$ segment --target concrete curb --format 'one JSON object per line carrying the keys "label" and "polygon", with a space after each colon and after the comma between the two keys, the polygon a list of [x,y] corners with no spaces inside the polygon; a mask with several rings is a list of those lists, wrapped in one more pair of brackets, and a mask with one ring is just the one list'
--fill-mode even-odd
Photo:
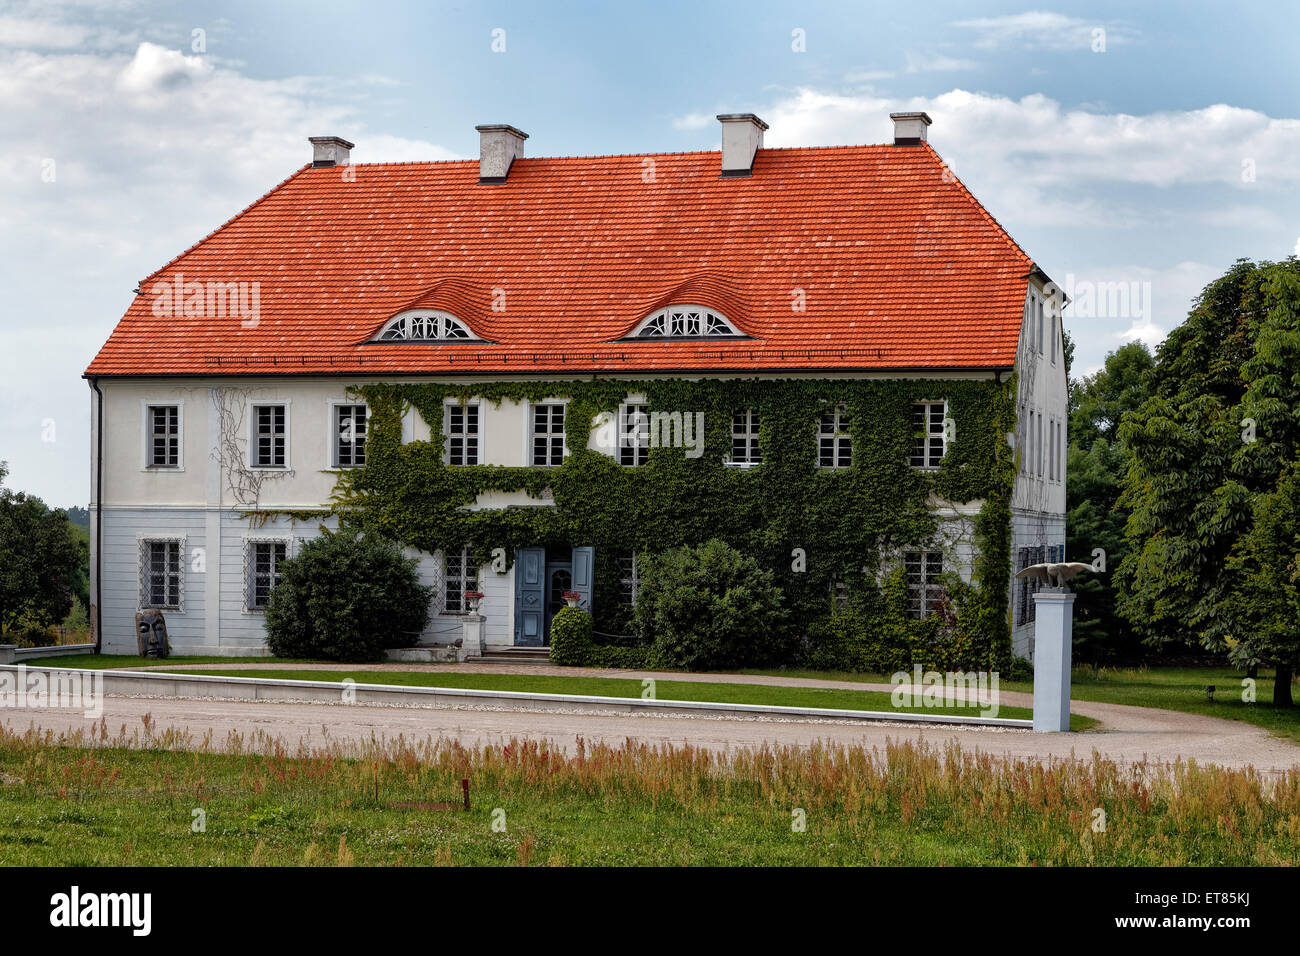
{"label": "concrete curb", "polygon": [[[343,703],[343,687],[350,686],[356,705],[373,704],[413,707],[450,707],[467,704],[510,704],[516,711],[587,711],[593,713],[650,713],[669,715],[736,717],[765,716],[922,724],[942,724],[1032,729],[1032,720],[1021,719],[744,704],[613,697],[357,683],[345,686],[339,681],[323,681],[236,677],[152,671],[104,670],[46,667],[26,667],[27,672],[102,674],[104,694],[241,700],[274,700]],[[18,665],[0,665],[0,671],[18,671]]]}

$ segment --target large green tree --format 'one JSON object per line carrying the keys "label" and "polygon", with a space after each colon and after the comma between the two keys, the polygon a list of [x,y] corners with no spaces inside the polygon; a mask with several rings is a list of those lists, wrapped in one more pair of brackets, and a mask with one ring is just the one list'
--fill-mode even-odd
{"label": "large green tree", "polygon": [[1185,323],[1173,331],[1159,349],[1151,377],[1151,396],[1125,416],[1118,435],[1130,454],[1121,504],[1132,509],[1125,531],[1129,551],[1118,568],[1119,610],[1148,640],[1159,643],[1193,636],[1209,649],[1228,652],[1239,665],[1264,664],[1276,668],[1275,705],[1292,705],[1291,680],[1300,661],[1300,619],[1295,602],[1296,556],[1300,549],[1295,512],[1295,470],[1300,459],[1300,263],[1293,258],[1280,263],[1240,261],[1203,291]]}
{"label": "large green tree", "polygon": [[[1128,514],[1119,504],[1128,455],[1117,434],[1123,415],[1140,405],[1147,395],[1154,358],[1143,342],[1130,342],[1106,356],[1104,367],[1092,375],[1070,381],[1069,446],[1067,452],[1067,553],[1085,561],[1099,548],[1105,551],[1108,570],[1112,572],[1124,555],[1124,530]],[[1096,664],[1139,658],[1143,652],[1140,638],[1116,610],[1115,580],[1110,572],[1077,578],[1074,633],[1076,658]]]}
{"label": "large green tree", "polygon": [[[0,637],[21,619],[40,626],[49,626],[62,621],[73,607],[73,597],[87,560],[87,545],[62,510],[51,510],[38,498],[0,486]],[[0,461],[0,484],[7,474],[7,465]]]}

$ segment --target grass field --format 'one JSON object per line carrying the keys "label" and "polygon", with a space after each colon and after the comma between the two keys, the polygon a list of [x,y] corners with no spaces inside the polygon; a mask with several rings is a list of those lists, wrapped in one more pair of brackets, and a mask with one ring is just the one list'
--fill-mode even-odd
{"label": "grass field", "polygon": [[[175,735],[135,740],[0,733],[0,865],[540,865],[824,865],[861,864],[1044,865],[1300,865],[1300,772],[1265,781],[1255,773],[1183,766],[1138,768],[1136,777],[1105,760],[1069,761],[1052,767],[906,743],[878,750],[815,747],[716,754],[689,748],[594,747],[566,757],[529,743],[469,750],[449,742],[290,754],[265,739],[223,741],[243,752],[217,753]],[[470,779],[471,811],[434,810],[430,804],[459,804],[461,778]]]}
{"label": "grass field", "polygon": [[[641,680],[629,678],[485,673],[458,673],[447,668],[431,669],[413,665],[411,670],[391,671],[365,670],[363,666],[353,670],[304,670],[290,667],[251,671],[213,667],[186,669],[187,673],[289,680],[343,681],[346,677],[361,683],[430,687],[468,688],[536,693],[571,694],[639,699],[644,691]],[[662,700],[694,701],[968,716],[979,714],[977,707],[895,708],[888,692],[669,680],[658,679],[655,686],[655,696]],[[1031,719],[1032,711],[1026,708],[1001,706],[995,716],[1012,719]],[[1094,726],[1098,721],[1079,715],[1071,715],[1071,730],[1084,731]],[[59,665],[49,658],[50,666],[78,666],[69,662]],[[193,658],[182,658],[186,664],[203,662]]]}

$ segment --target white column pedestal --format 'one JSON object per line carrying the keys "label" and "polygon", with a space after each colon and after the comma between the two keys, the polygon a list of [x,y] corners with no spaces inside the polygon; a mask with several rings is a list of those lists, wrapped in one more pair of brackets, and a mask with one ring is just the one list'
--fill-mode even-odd
{"label": "white column pedestal", "polygon": [[462,619],[462,648],[457,660],[462,661],[469,656],[480,655],[485,652],[484,639],[484,617],[476,613],[466,614]]}
{"label": "white column pedestal", "polygon": [[1037,732],[1061,732],[1069,730],[1072,653],[1072,616],[1075,593],[1064,589],[1049,588],[1036,591],[1033,596],[1035,604],[1033,719],[1033,730]]}

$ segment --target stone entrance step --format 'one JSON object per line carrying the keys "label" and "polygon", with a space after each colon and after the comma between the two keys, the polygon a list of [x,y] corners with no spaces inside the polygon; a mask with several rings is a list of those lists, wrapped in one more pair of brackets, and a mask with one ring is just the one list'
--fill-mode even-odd
{"label": "stone entrance step", "polygon": [[500,647],[488,649],[484,654],[468,656],[467,661],[479,663],[531,664],[549,664],[549,647]]}

